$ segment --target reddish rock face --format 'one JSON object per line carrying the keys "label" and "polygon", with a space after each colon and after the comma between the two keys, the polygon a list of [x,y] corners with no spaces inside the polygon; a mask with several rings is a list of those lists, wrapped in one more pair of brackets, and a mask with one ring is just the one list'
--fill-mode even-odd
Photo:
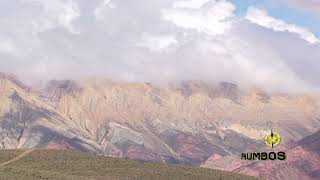
{"label": "reddish rock face", "polygon": [[160,162],[162,161],[161,156],[151,152],[151,151],[143,147],[143,146],[132,143],[129,143],[129,144],[126,150],[125,155],[127,158],[135,160],[149,161]]}
{"label": "reddish rock face", "polygon": [[204,162],[214,151],[215,147],[207,141],[199,137],[195,137],[190,135],[183,134],[179,134],[176,138],[176,144],[174,145],[174,149],[181,157],[185,158],[191,162],[198,163]]}
{"label": "reddish rock face", "polygon": [[208,160],[213,161],[218,160],[224,157],[220,156],[222,155],[217,154],[213,154],[209,159],[208,157]]}
{"label": "reddish rock face", "polygon": [[168,132],[164,132],[161,136],[167,144],[171,146],[172,148],[181,158],[185,159],[187,163],[196,164],[200,164],[207,160],[214,152],[218,155],[223,156],[227,153],[220,148],[212,144],[205,138],[201,136],[196,136],[189,134],[181,132],[175,131],[169,132],[171,131],[166,131]]}

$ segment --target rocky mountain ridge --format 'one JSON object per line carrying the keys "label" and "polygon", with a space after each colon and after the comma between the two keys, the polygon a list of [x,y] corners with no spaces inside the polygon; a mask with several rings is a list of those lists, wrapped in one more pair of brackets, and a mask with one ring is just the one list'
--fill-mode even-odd
{"label": "rocky mountain ridge", "polygon": [[20,84],[5,76],[0,76],[0,147],[5,149],[28,148],[73,149],[112,156],[151,161],[200,165],[222,157],[227,159],[245,151],[255,151],[265,148],[262,139],[271,128],[276,130],[283,136],[283,144],[301,139],[318,131],[320,126],[320,96],[315,94],[309,95],[298,95],[268,94],[260,90],[242,91],[235,84],[224,82],[216,86],[197,81],[191,81],[163,86],[159,86],[148,83],[139,83],[116,81],[105,79],[93,79],[77,81],[52,81],[48,83],[47,87],[36,92],[27,90]]}

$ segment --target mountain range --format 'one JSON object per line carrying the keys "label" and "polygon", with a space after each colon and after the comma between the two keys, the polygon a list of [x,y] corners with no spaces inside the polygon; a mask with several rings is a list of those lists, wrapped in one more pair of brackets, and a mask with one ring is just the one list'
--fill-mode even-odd
{"label": "mountain range", "polygon": [[[191,81],[163,84],[159,85],[150,83],[117,81],[109,79],[54,80],[47,83],[44,88],[37,88],[29,87],[12,75],[0,73],[0,149],[25,149],[34,148],[57,149],[70,149],[110,156],[139,160],[169,163],[194,165],[239,172],[269,179],[316,179],[320,177],[320,155],[319,150],[320,128],[320,94],[300,94],[268,93],[257,88],[243,89],[232,83],[224,82],[217,84],[210,84],[200,81]],[[284,162],[246,162],[240,161],[240,153],[253,151],[268,150],[263,141],[263,137],[269,133],[271,129],[277,131],[283,137],[279,149],[288,152],[288,159]]]}

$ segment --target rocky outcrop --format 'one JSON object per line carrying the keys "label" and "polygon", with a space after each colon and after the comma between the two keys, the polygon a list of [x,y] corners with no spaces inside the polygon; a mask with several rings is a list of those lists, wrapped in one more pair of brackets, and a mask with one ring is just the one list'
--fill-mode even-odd
{"label": "rocky outcrop", "polygon": [[7,81],[9,81],[13,83],[20,88],[26,91],[30,91],[32,89],[26,85],[19,80],[14,74],[8,73],[4,73],[0,72],[0,92],[6,85]]}
{"label": "rocky outcrop", "polygon": [[232,83],[226,82],[221,82],[218,87],[216,92],[218,96],[221,96],[228,99],[232,100],[236,102],[239,98],[240,94],[240,92],[237,85]]}
{"label": "rocky outcrop", "polygon": [[54,80],[50,80],[52,81],[49,81],[46,87],[41,96],[43,98],[53,104],[60,101],[62,97],[66,96],[67,95],[75,95],[76,92],[80,91],[80,89],[76,83],[76,82],[69,80],[64,80],[60,81]]}
{"label": "rocky outcrop", "polygon": [[96,144],[96,143],[88,138],[86,138],[87,134],[82,131],[82,129],[74,125],[74,123],[52,107],[41,100],[37,94],[33,94],[23,89],[12,81],[5,79],[5,85],[2,86],[2,91],[0,91],[0,141],[1,145],[0,148],[8,149],[25,148],[42,148],[56,146],[61,146],[58,144],[70,144],[68,147],[85,151],[98,152],[103,151]]}

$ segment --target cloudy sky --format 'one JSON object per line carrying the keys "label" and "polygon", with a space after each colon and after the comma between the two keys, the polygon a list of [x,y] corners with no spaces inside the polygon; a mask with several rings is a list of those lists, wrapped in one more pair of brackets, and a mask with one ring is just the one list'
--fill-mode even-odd
{"label": "cloudy sky", "polygon": [[298,92],[318,90],[320,85],[320,1],[315,0],[183,0],[27,0],[0,0],[0,71],[14,73],[29,82],[52,79],[81,78],[91,76],[108,77],[133,81],[142,81],[163,82],[181,80],[201,80],[209,82],[230,81],[245,87],[257,86],[271,91]]}

